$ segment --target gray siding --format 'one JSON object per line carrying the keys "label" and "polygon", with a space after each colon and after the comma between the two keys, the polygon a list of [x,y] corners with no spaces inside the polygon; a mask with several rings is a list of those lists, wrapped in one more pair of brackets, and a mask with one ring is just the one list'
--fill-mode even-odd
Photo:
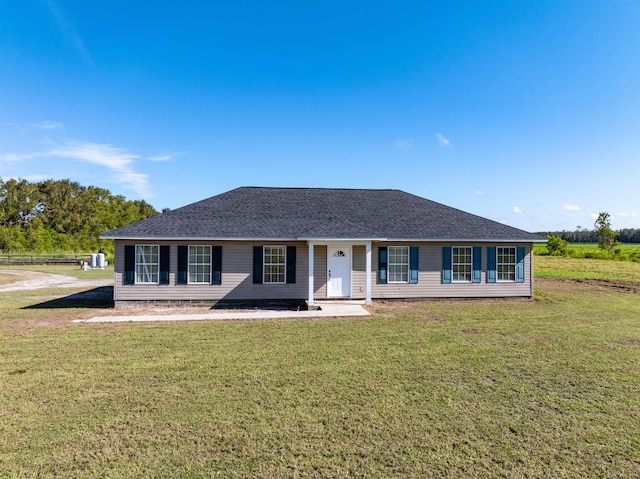
{"label": "gray siding", "polygon": [[[286,243],[220,242],[213,243],[197,241],[187,243],[191,245],[206,244],[222,245],[222,268],[221,285],[176,285],[177,257],[177,246],[187,244],[183,242],[147,242],[139,241],[134,244],[150,244],[171,245],[169,285],[123,285],[124,263],[124,245],[134,242],[115,241],[115,278],[114,301],[143,301],[147,300],[190,301],[249,300],[286,299],[305,299],[308,294],[307,284],[308,272],[308,248],[305,242]],[[296,284],[253,284],[253,246],[260,246],[264,244],[281,244],[297,247],[296,256]]]}
{"label": "gray siding", "polygon": [[[308,294],[308,248],[306,242],[270,243],[229,241],[213,243],[209,242],[129,241],[117,240],[115,246],[115,282],[114,301],[144,301],[149,300],[188,301],[253,300],[306,299]],[[442,283],[442,247],[456,245],[449,243],[412,243],[411,246],[419,246],[419,280],[417,284],[377,284],[378,246],[389,246],[395,243],[374,243],[372,247],[372,269],[371,278],[373,299],[398,298],[438,298],[531,297],[533,290],[533,257],[531,244],[486,243],[465,246],[482,246],[482,277],[480,283]],[[123,285],[124,263],[124,244],[148,244],[171,245],[169,285]],[[177,245],[209,244],[222,246],[222,285],[176,285],[177,257]],[[296,266],[296,283],[279,285],[253,284],[253,246],[259,246],[264,244],[285,244],[297,247]],[[487,246],[525,246],[525,283],[506,282],[486,283]],[[364,299],[366,290],[366,250],[364,246],[353,246],[352,251],[352,299]],[[314,250],[314,298],[318,300],[326,298],[327,282],[327,246],[315,245]]]}
{"label": "gray siding", "polygon": [[[417,284],[377,284],[377,275],[378,247],[382,244],[374,244],[372,254],[372,298],[475,298],[490,297],[494,298],[507,297],[532,297],[532,259],[531,244],[485,243],[480,244],[432,243],[421,243],[410,246],[419,246],[419,279]],[[482,246],[482,274],[480,283],[442,283],[442,246]],[[491,246],[523,246],[525,250],[525,283],[506,282],[487,283],[486,279],[487,263],[487,249]],[[391,246],[395,243],[385,243],[384,246]]]}
{"label": "gray siding", "polygon": [[[365,299],[366,295],[366,246],[353,246],[352,251],[352,299]],[[372,270],[377,267],[373,263],[373,258],[372,261]]]}
{"label": "gray siding", "polygon": [[323,299],[327,297],[327,257],[328,251],[327,246],[317,245],[314,248],[314,290],[315,288],[314,297],[316,299]]}

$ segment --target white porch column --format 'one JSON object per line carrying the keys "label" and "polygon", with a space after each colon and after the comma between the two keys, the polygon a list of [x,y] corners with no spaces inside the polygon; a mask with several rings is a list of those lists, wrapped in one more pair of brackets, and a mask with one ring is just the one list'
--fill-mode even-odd
{"label": "white porch column", "polygon": [[372,305],[371,292],[371,276],[372,268],[371,264],[372,258],[372,244],[370,241],[366,243],[366,288],[365,305]]}
{"label": "white porch column", "polygon": [[308,241],[308,307],[314,306],[314,243]]}

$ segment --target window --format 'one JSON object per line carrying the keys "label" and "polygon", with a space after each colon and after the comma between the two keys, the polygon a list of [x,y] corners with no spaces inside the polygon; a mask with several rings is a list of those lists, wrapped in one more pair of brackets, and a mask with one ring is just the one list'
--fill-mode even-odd
{"label": "window", "polygon": [[136,245],[135,264],[135,284],[159,284],[159,245]]}
{"label": "window", "polygon": [[203,245],[199,245],[197,246],[189,246],[188,281],[189,284],[211,284],[211,246]]}
{"label": "window", "polygon": [[409,246],[388,246],[388,274],[390,283],[409,283]]}
{"label": "window", "polygon": [[286,260],[286,246],[263,246],[263,282],[266,284],[285,284]]}
{"label": "window", "polygon": [[472,247],[452,247],[452,282],[471,282],[472,278]]}
{"label": "window", "polygon": [[516,282],[516,247],[496,247],[496,253],[497,259],[496,263],[497,269],[497,281],[507,281]]}

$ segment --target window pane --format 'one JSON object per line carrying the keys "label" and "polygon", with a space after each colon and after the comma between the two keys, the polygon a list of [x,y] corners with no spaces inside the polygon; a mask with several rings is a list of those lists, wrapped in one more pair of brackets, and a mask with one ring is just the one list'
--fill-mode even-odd
{"label": "window pane", "polygon": [[408,283],[409,277],[409,246],[388,246],[388,282],[401,282]]}
{"label": "window pane", "polygon": [[138,284],[144,284],[146,283],[157,284],[159,276],[159,245],[136,245],[136,253],[135,258],[136,262],[135,267],[135,282]]}
{"label": "window pane", "polygon": [[471,282],[472,276],[472,247],[452,247],[452,280],[459,282]]}
{"label": "window pane", "polygon": [[286,257],[286,246],[264,246],[263,253],[263,283],[285,283]]}
{"label": "window pane", "polygon": [[209,284],[211,276],[211,247],[204,245],[191,245],[189,248],[189,261],[188,268],[189,272],[188,279],[189,283],[200,283]]}
{"label": "window pane", "polygon": [[497,247],[497,281],[515,281],[516,257],[516,251],[515,247]]}

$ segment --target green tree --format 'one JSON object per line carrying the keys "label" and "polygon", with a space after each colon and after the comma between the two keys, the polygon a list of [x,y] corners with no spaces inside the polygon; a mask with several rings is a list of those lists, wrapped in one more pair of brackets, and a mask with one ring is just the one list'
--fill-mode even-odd
{"label": "green tree", "polygon": [[615,241],[616,233],[611,227],[611,220],[609,212],[600,212],[594,224],[600,249],[605,250],[610,254],[612,253],[615,247],[620,243]]}
{"label": "green tree", "polygon": [[568,242],[559,237],[554,235],[546,235],[548,240],[547,245],[547,249],[550,255],[555,256],[564,256],[567,252]]}
{"label": "green tree", "polygon": [[39,214],[41,206],[41,196],[36,185],[22,179],[20,180],[11,179],[5,182],[0,179],[0,225],[7,226],[23,226],[27,224]]}
{"label": "green tree", "polygon": [[62,252],[85,252],[101,250],[112,251],[112,241],[99,240],[99,234],[159,214],[152,206],[143,200],[128,201],[122,196],[113,194],[108,190],[92,186],[86,187],[70,180],[47,180],[36,183],[31,183],[25,180],[10,179],[5,182],[0,177],[0,251]]}

